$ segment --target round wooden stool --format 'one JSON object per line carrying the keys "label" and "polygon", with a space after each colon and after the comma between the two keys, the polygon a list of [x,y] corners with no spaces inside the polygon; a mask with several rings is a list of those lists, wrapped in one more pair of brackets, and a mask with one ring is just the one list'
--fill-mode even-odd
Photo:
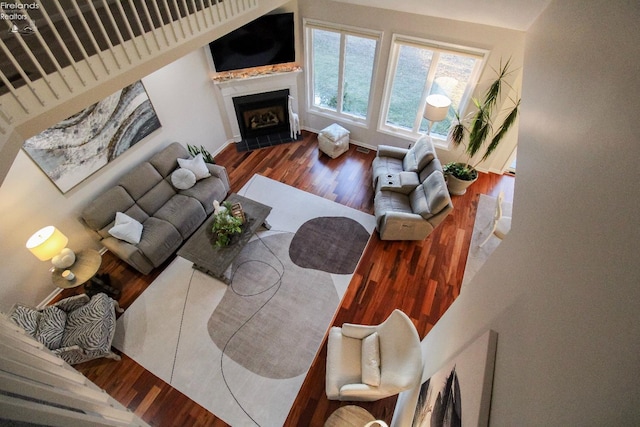
{"label": "round wooden stool", "polygon": [[353,405],[348,405],[339,408],[330,415],[324,425],[326,427],[362,427],[369,422],[375,421],[375,417],[363,408]]}

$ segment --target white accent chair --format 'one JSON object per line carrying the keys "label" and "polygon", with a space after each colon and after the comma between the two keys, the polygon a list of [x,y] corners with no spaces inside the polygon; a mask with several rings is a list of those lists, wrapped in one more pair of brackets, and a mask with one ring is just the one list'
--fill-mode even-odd
{"label": "white accent chair", "polygon": [[358,325],[346,323],[339,327],[332,327],[329,332],[326,374],[326,394],[329,399],[345,401],[373,401],[397,394],[418,385],[421,379],[422,367],[422,359],[419,336],[413,323],[405,313],[396,309],[382,324],[375,326]]}
{"label": "white accent chair", "polygon": [[290,123],[290,137],[295,140],[296,140],[301,131],[300,130],[300,125],[299,118],[298,114],[294,112],[292,104],[293,98],[290,94],[288,97],[288,111]]}
{"label": "white accent chair", "polygon": [[487,237],[479,246],[481,247],[487,243],[492,236],[495,236],[501,240],[503,240],[506,235],[510,230],[511,226],[511,217],[505,216],[503,214],[502,205],[504,198],[504,192],[500,191],[496,201],[495,211],[491,226],[491,231]]}

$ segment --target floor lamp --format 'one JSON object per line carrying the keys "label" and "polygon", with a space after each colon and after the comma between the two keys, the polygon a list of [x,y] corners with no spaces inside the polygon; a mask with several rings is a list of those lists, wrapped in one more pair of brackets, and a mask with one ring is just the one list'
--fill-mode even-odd
{"label": "floor lamp", "polygon": [[431,130],[433,123],[444,120],[448,113],[449,108],[451,104],[451,100],[447,97],[443,95],[436,94],[432,94],[427,97],[426,101],[426,105],[423,117],[429,121],[428,131],[428,135],[430,135]]}

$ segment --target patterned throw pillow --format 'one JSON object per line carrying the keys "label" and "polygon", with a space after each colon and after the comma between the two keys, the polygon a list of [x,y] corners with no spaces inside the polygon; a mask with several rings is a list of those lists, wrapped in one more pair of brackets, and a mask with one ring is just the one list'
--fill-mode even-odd
{"label": "patterned throw pillow", "polygon": [[106,352],[110,351],[110,331],[115,329],[113,310],[114,310],[113,304],[110,299],[106,294],[100,293],[94,296],[86,305],[68,314],[62,344],[65,347],[77,345],[86,350],[90,351],[94,350]]}
{"label": "patterned throw pillow", "polygon": [[30,308],[18,305],[17,305],[11,314],[10,319],[15,323],[26,331],[29,335],[34,336],[37,329],[38,324],[39,312]]}
{"label": "patterned throw pillow", "polygon": [[37,329],[34,336],[39,341],[49,349],[54,350],[60,347],[66,322],[67,316],[65,312],[54,306],[50,306],[41,311]]}

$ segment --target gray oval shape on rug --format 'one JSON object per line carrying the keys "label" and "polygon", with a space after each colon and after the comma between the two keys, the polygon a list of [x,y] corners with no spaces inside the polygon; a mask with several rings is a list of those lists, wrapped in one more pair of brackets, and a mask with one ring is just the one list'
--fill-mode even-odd
{"label": "gray oval shape on rug", "polygon": [[232,283],[208,321],[208,331],[212,340],[225,355],[246,369],[260,376],[276,379],[292,378],[305,373],[312,362],[339,303],[339,298],[330,275],[323,271],[301,268],[292,262],[288,255],[293,234],[283,233],[268,236],[249,242],[234,261]]}
{"label": "gray oval shape on rug", "polygon": [[366,229],[358,222],[350,218],[344,217],[318,217],[305,222],[296,232],[289,249],[289,255],[292,261],[300,267],[314,269],[336,274],[350,274],[354,272],[370,236]]}

